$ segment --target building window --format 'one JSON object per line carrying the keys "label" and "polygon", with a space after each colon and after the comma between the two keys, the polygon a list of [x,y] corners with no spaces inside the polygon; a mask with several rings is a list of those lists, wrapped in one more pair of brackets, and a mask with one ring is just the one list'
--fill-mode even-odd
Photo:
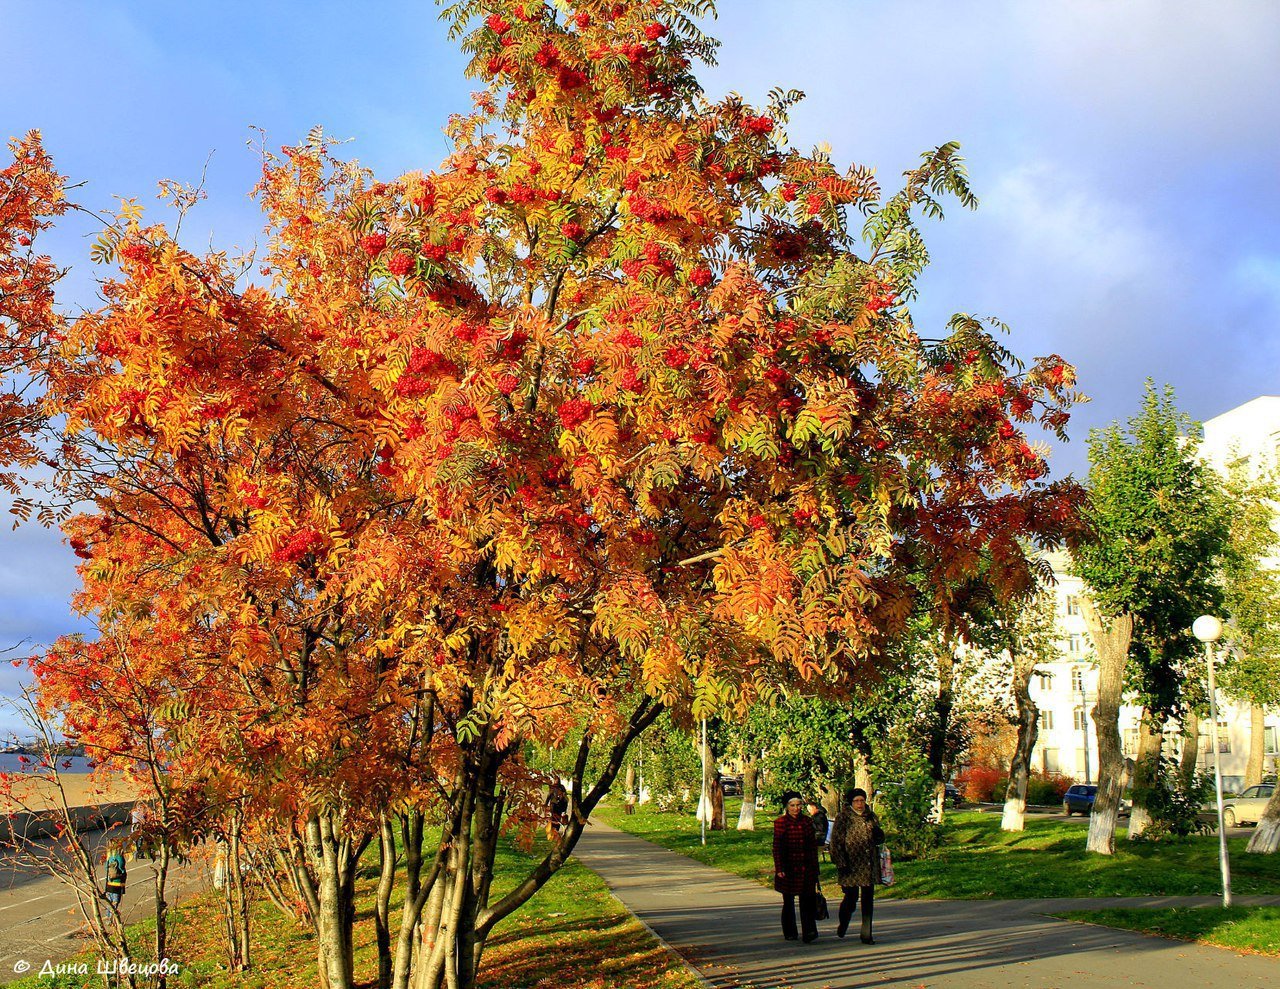
{"label": "building window", "polygon": [[1080,655],[1083,651],[1083,645],[1082,636],[1078,634],[1072,634],[1068,636],[1067,645],[1067,652],[1073,655]]}
{"label": "building window", "polygon": [[1068,595],[1066,599],[1066,614],[1069,616],[1077,616],[1081,614],[1080,600],[1078,596],[1074,595]]}
{"label": "building window", "polygon": [[1038,725],[1041,730],[1053,730],[1053,712],[1050,710],[1040,710],[1038,717]]}
{"label": "building window", "polygon": [[1073,723],[1074,730],[1079,731],[1086,731],[1088,728],[1088,723],[1087,712],[1082,708],[1077,708],[1074,710]]}
{"label": "building window", "polygon": [[1072,668],[1071,675],[1071,688],[1073,693],[1082,694],[1085,692],[1084,683],[1084,669],[1080,667]]}
{"label": "building window", "polygon": [[1122,749],[1124,754],[1129,757],[1136,755],[1138,749],[1139,739],[1139,729],[1135,727],[1125,729],[1122,734]]}
{"label": "building window", "polygon": [[1278,745],[1280,730],[1275,726],[1267,726],[1264,731],[1264,750],[1266,755],[1275,755],[1280,754],[1280,745]]}
{"label": "building window", "polygon": [[1042,691],[1051,691],[1053,682],[1053,674],[1041,672],[1037,674],[1039,689]]}
{"label": "building window", "polygon": [[1043,751],[1043,772],[1050,774],[1055,774],[1061,772],[1059,753],[1058,748],[1045,748]]}
{"label": "building window", "polygon": [[[1231,752],[1231,747],[1228,723],[1220,720],[1218,727],[1218,753],[1228,754]],[[1212,751],[1209,733],[1202,727],[1199,743],[1199,752],[1207,754]]]}

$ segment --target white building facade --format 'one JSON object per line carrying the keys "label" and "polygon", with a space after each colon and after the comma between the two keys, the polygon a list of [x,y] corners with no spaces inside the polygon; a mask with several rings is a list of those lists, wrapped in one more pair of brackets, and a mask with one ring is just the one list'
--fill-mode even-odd
{"label": "white building facade", "polygon": [[[1069,560],[1061,553],[1048,558],[1055,571],[1060,661],[1038,666],[1030,691],[1041,713],[1039,738],[1032,757],[1033,768],[1072,777],[1079,782],[1096,782],[1098,769],[1096,731],[1091,714],[1097,698],[1098,675],[1094,652],[1080,603],[1086,592],[1081,580],[1070,573]],[[1241,464],[1253,472],[1280,471],[1280,397],[1263,396],[1205,422],[1201,454],[1220,471]],[[1224,784],[1236,790],[1243,781],[1251,741],[1250,707],[1229,702],[1220,695],[1218,736]],[[1280,709],[1265,712],[1265,773],[1276,773],[1280,759]],[[1129,704],[1122,706],[1119,719],[1124,755],[1134,757],[1137,749],[1140,706]],[[1200,769],[1211,770],[1211,728],[1203,722],[1199,741]],[[1179,751],[1181,743],[1175,732],[1170,735],[1171,751]]]}

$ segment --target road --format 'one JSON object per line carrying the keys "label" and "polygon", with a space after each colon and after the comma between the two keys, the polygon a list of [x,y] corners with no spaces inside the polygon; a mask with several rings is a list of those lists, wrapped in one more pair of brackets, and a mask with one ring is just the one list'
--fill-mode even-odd
{"label": "road", "polygon": [[[88,934],[73,892],[56,878],[35,867],[0,861],[0,982],[17,977],[15,965],[27,963],[31,972],[38,972],[43,962],[63,960],[86,946]],[[129,862],[128,887],[122,904],[125,922],[138,921],[154,912],[153,873],[145,859]],[[171,904],[207,884],[207,873],[202,863],[194,863],[170,869],[167,898]],[[96,860],[105,858],[105,837],[103,832],[86,833]]]}

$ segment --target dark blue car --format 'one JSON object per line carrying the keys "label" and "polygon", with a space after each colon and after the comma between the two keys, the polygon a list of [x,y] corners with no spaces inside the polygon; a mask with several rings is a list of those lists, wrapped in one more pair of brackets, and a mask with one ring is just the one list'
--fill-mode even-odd
{"label": "dark blue car", "polygon": [[1094,785],[1079,784],[1071,786],[1063,795],[1063,812],[1069,816],[1073,813],[1089,814],[1092,810],[1098,787]]}
{"label": "dark blue car", "polygon": [[[1065,793],[1063,799],[1063,812],[1069,817],[1072,813],[1091,814],[1098,789],[1096,785],[1078,784],[1070,787]],[[1128,816],[1133,802],[1128,798],[1121,798],[1117,814],[1122,817]]]}

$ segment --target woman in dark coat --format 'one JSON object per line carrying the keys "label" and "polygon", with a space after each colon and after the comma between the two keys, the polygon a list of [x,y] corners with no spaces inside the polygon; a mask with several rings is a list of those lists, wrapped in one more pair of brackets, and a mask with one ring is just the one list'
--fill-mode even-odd
{"label": "woman in dark coat", "polygon": [[838,880],[845,894],[839,908],[837,936],[844,938],[854,909],[861,898],[861,941],[873,945],[872,926],[874,889],[880,878],[880,863],[878,846],[884,842],[884,833],[875,814],[867,805],[866,792],[860,788],[852,789],[834,822],[829,855],[837,870]]}
{"label": "woman in dark coat", "polygon": [[797,939],[795,908],[798,901],[804,943],[810,943],[818,938],[815,913],[815,893],[818,880],[818,845],[812,823],[802,812],[803,802],[799,793],[789,792],[783,795],[784,814],[774,821],[773,855],[775,868],[775,889],[784,896],[781,918],[784,937],[789,940]]}

